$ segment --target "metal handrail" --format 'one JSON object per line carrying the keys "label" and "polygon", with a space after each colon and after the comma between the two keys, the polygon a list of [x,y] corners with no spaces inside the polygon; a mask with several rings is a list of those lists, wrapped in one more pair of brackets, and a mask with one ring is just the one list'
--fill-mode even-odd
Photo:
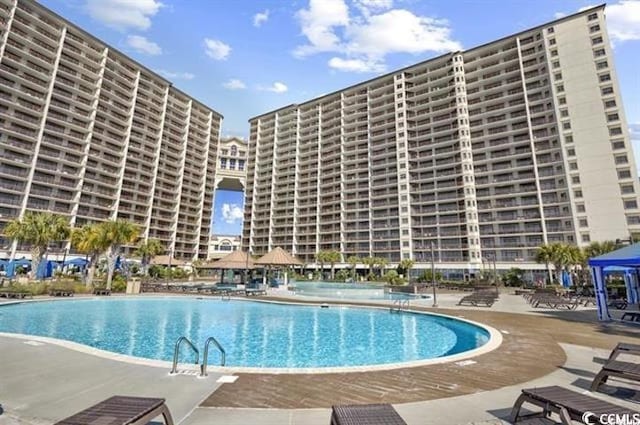
{"label": "metal handrail", "polygon": [[394,300],[390,309],[390,312],[394,312],[399,313],[404,310],[406,310],[405,311],[410,309],[410,300],[408,299],[396,299],[398,300]]}
{"label": "metal handrail", "polygon": [[200,376],[207,376],[206,367],[207,369],[208,354],[208,350],[210,342],[213,342],[221,353],[221,366],[225,366],[226,360],[226,352],[219,342],[213,337],[210,337],[206,340],[205,345],[203,358],[203,362],[201,365],[201,372]]}
{"label": "metal handrail", "polygon": [[176,342],[175,344],[173,362],[173,366],[170,374],[174,374],[177,373],[177,369],[179,350],[180,346],[183,341],[186,341],[189,346],[195,351],[196,355],[196,359],[195,364],[199,364],[199,351],[195,345],[185,336],[181,336]]}

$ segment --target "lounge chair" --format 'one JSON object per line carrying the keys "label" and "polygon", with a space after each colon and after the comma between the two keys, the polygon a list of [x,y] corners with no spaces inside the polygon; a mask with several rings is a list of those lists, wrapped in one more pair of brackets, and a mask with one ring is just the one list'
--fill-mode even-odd
{"label": "lounge chair", "polygon": [[93,290],[93,294],[96,295],[102,295],[109,296],[111,295],[111,291],[110,289],[102,288],[94,288]]}
{"label": "lounge chair", "polygon": [[[562,424],[569,425],[573,424],[572,420],[582,423],[584,414],[588,412],[594,414],[593,419],[597,419],[601,415],[616,414],[620,415],[627,414],[631,415],[639,413],[634,411],[585,394],[583,394],[558,386],[550,386],[538,388],[523,389],[521,394],[515,402],[511,412],[510,421],[516,423],[523,419],[538,417],[547,418],[551,413],[555,413],[559,415]],[[544,411],[528,415],[520,415],[521,408],[524,403],[528,403],[541,407]]]}
{"label": "lounge chair", "polygon": [[626,312],[622,315],[621,319],[622,321],[639,322],[640,322],[640,312]]}
{"label": "lounge chair", "polygon": [[165,403],[165,399],[161,398],[131,397],[127,396],[114,396],[56,423],[55,425],[84,425],[89,424],[112,425],[141,425],[146,424],[158,416],[163,416],[166,425],[173,425],[173,420],[169,410]]}
{"label": "lounge chair", "polygon": [[640,355],[640,344],[622,343],[622,342],[617,344],[617,345],[612,351],[608,359],[610,361],[614,360],[621,354],[625,354]]}
{"label": "lounge chair", "polygon": [[72,289],[57,288],[53,288],[49,290],[49,295],[52,296],[66,296],[70,297],[74,295],[75,291]]}
{"label": "lounge chair", "polygon": [[591,385],[591,391],[598,391],[599,387],[606,382],[609,377],[615,377],[633,381],[640,384],[640,364],[615,360],[613,360],[605,363],[594,379]]}
{"label": "lounge chair", "polygon": [[474,306],[484,305],[490,308],[494,304],[497,298],[496,294],[475,293],[465,296],[461,298],[457,305],[461,305],[468,304]]}
{"label": "lounge chair", "polygon": [[367,405],[352,405],[332,406],[332,412],[330,425],[406,425],[406,423],[399,415],[393,407],[389,404],[371,404]]}

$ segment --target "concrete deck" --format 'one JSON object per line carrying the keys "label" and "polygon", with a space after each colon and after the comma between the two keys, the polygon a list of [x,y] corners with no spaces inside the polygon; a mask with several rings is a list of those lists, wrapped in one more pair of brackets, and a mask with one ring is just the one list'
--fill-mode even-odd
{"label": "concrete deck", "polygon": [[[640,326],[596,323],[594,308],[569,311],[531,309],[520,297],[505,295],[491,308],[458,308],[454,305],[463,293],[439,296],[439,312],[485,323],[503,332],[503,345],[492,352],[473,358],[476,363],[463,366],[454,363],[386,371],[340,374],[302,375],[239,374],[237,382],[220,385],[216,381],[220,374],[210,373],[208,378],[199,379],[192,375],[169,376],[168,369],[134,364],[97,357],[52,344],[35,343],[29,340],[0,337],[0,405],[0,425],[48,424],[74,413],[114,394],[165,397],[177,423],[188,425],[209,424],[329,424],[330,404],[381,402],[392,403],[408,424],[498,424],[506,415],[522,387],[557,384],[585,391],[610,348],[620,341],[639,342]],[[625,390],[616,394],[637,399],[625,402],[640,411],[639,392]],[[411,304],[415,309],[426,310],[431,300]],[[610,399],[614,403],[625,404],[616,399]]]}

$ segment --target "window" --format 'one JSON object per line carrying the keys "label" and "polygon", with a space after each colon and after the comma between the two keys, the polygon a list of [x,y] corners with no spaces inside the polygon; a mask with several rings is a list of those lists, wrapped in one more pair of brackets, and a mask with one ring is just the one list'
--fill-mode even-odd
{"label": "window", "polygon": [[605,60],[596,63],[596,67],[598,70],[603,69],[609,68],[608,67],[608,62]]}
{"label": "window", "polygon": [[220,158],[220,168],[222,169],[226,169],[227,163],[227,162],[226,158]]}
{"label": "window", "polygon": [[236,159],[230,159],[229,164],[229,169],[233,170],[237,169],[235,168],[236,164]]}
{"label": "window", "polygon": [[625,147],[624,141],[616,141],[612,143],[612,146],[614,150],[624,149]]}
{"label": "window", "polygon": [[578,166],[576,162],[571,162],[569,165],[570,170],[578,170]]}
{"label": "window", "polygon": [[599,80],[602,84],[602,82],[606,82],[611,80],[610,74],[608,73],[600,75],[599,76]]}
{"label": "window", "polygon": [[582,213],[586,212],[585,205],[583,204],[576,204],[576,206],[577,212]]}
{"label": "window", "polygon": [[605,49],[598,49],[594,51],[594,57],[600,57],[606,55]]}
{"label": "window", "polygon": [[587,18],[589,22],[590,21],[596,20],[598,19],[597,12],[595,13],[589,14]]}
{"label": "window", "polygon": [[616,156],[615,157],[615,161],[616,165],[628,164],[628,159],[626,155],[618,155]]}
{"label": "window", "polygon": [[562,84],[560,84],[556,86],[556,88],[557,92],[561,93],[564,92],[564,85]]}
{"label": "window", "polygon": [[613,94],[613,88],[611,87],[603,87],[601,90],[602,95],[606,95]]}
{"label": "window", "polygon": [[586,218],[581,218],[579,221],[579,225],[581,228],[585,228],[588,227],[588,222]]}
{"label": "window", "polygon": [[636,209],[638,208],[637,201],[635,200],[625,200],[624,203],[624,209]]}
{"label": "window", "polygon": [[554,29],[553,27],[549,27],[548,29],[547,27],[547,33],[551,34],[554,33]]}
{"label": "window", "polygon": [[571,135],[566,135],[565,138],[565,142],[568,143],[573,143],[573,136]]}
{"label": "window", "polygon": [[565,105],[566,103],[566,99],[565,97],[562,97],[558,98],[558,101],[560,105]]}
{"label": "window", "polygon": [[402,84],[398,84],[397,83],[396,88],[401,89],[402,88]]}
{"label": "window", "polygon": [[590,238],[589,234],[582,234],[581,236],[582,242],[590,242]]}
{"label": "window", "polygon": [[582,191],[580,190],[575,190],[574,193],[574,197],[579,199],[583,197]]}
{"label": "window", "polygon": [[597,24],[590,27],[590,32],[593,33],[599,31],[600,31],[600,27],[599,24]]}
{"label": "window", "polygon": [[573,176],[572,179],[572,183],[575,184],[579,184],[580,182],[580,177],[578,176]]}
{"label": "window", "polygon": [[571,148],[570,148],[566,150],[568,151],[567,152],[568,156],[575,156],[575,149]]}
{"label": "window", "polygon": [[626,169],[627,170],[618,170],[618,178],[620,179],[631,178],[631,174],[630,170]]}
{"label": "window", "polygon": [[237,147],[234,145],[235,146],[231,146],[230,150],[231,154],[231,156],[236,156],[237,154]]}
{"label": "window", "polygon": [[600,36],[596,37],[595,36],[592,40],[592,43],[593,45],[602,43],[603,41],[602,37]]}
{"label": "window", "polygon": [[238,170],[244,170],[245,164],[245,160],[239,160],[238,163]]}
{"label": "window", "polygon": [[562,74],[560,73],[558,73],[554,75],[554,79],[557,81],[562,79]]}
{"label": "window", "polygon": [[560,63],[559,61],[556,61],[552,62],[552,67],[554,68],[558,68],[560,67]]}
{"label": "window", "polygon": [[622,129],[619,127],[613,127],[609,129],[609,133],[611,136],[620,135],[622,134]]}
{"label": "window", "polygon": [[550,38],[549,41],[549,45],[555,45],[556,43],[556,42],[555,38]]}
{"label": "window", "polygon": [[561,117],[568,117],[569,115],[569,113],[567,109],[564,109],[560,110],[560,113]]}
{"label": "window", "polygon": [[604,102],[605,107],[607,108],[616,107],[616,101],[614,100],[608,100]]}
{"label": "window", "polygon": [[631,194],[635,193],[633,185],[621,185],[621,190],[622,194]]}
{"label": "window", "polygon": [[558,51],[554,49],[555,50],[551,50],[551,53],[550,51],[552,57],[558,56]]}
{"label": "window", "polygon": [[627,223],[630,224],[640,224],[640,216],[628,216],[627,219]]}
{"label": "window", "polygon": [[613,113],[611,114],[607,114],[607,121],[615,121],[619,120],[619,116],[618,113]]}
{"label": "window", "polygon": [[562,126],[564,130],[568,130],[571,129],[571,125],[570,122],[564,122],[563,121]]}

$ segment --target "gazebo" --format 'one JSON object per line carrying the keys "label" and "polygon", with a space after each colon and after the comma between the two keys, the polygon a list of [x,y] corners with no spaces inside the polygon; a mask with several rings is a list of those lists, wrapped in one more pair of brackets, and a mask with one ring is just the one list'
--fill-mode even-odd
{"label": "gazebo", "polygon": [[[222,270],[228,269],[235,270],[244,270],[248,271],[254,268],[254,261],[249,254],[238,250],[239,251],[234,251],[222,258],[210,264],[209,267]],[[222,274],[221,278],[224,279],[224,274]]]}
{"label": "gazebo", "polygon": [[170,266],[172,267],[177,266],[184,266],[187,264],[185,261],[174,258],[172,258],[168,255],[162,255],[153,257],[150,263],[151,265]]}
{"label": "gazebo", "polygon": [[[303,265],[303,263],[280,247],[277,247],[272,250],[266,254],[255,261],[256,266],[260,265],[268,267],[270,266],[279,267],[295,266],[299,266]],[[285,271],[284,280],[284,284],[286,288],[288,283],[287,274]],[[266,272],[262,282],[266,284]]]}
{"label": "gazebo", "polygon": [[639,285],[638,270],[640,267],[640,243],[636,243],[617,250],[589,259],[588,263],[591,268],[593,282],[595,290],[598,319],[602,321],[612,320],[608,307],[606,283],[604,276],[606,269],[623,269],[625,283],[627,290],[627,297],[630,304],[638,304]]}

